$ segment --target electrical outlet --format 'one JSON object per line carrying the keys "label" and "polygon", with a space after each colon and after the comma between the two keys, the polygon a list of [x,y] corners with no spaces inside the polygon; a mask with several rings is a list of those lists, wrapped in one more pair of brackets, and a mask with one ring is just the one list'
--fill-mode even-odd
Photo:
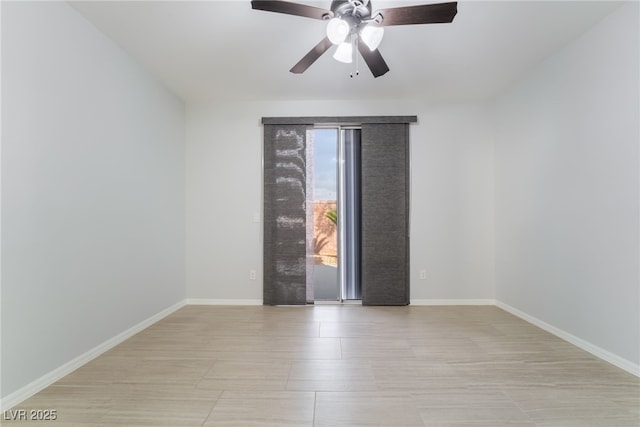
{"label": "electrical outlet", "polygon": [[424,269],[419,271],[419,279],[424,280],[426,279],[426,269],[425,271]]}
{"label": "electrical outlet", "polygon": [[256,280],[256,270],[249,270],[249,279],[252,280]]}

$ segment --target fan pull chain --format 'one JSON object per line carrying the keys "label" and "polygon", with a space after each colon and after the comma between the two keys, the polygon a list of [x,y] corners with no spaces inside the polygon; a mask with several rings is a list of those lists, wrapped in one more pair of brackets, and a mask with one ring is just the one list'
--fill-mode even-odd
{"label": "fan pull chain", "polygon": [[[355,37],[355,43],[352,44],[355,44],[356,49],[354,49],[355,63],[355,76],[359,76],[359,57],[358,53],[359,49],[358,50],[359,37]],[[350,74],[350,78],[354,78],[354,72],[353,72],[351,73]]]}

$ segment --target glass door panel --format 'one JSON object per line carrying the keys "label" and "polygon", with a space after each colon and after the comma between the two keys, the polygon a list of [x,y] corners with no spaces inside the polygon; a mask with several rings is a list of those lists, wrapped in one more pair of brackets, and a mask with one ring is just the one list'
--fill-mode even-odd
{"label": "glass door panel", "polygon": [[313,141],[313,153],[308,153],[308,160],[313,164],[306,166],[310,173],[312,184],[312,190],[307,205],[313,217],[313,262],[312,269],[314,301],[340,301],[340,291],[338,269],[338,242],[337,213],[338,173],[338,129],[334,128],[327,129],[319,128],[314,130]]}
{"label": "glass door panel", "polygon": [[361,214],[360,203],[360,128],[317,128],[313,130],[313,137],[307,148],[307,301],[331,301],[358,300],[362,299],[360,277]]}
{"label": "glass door panel", "polygon": [[341,295],[342,300],[361,300],[360,263],[360,211],[360,138],[361,130],[357,128],[342,128],[340,132],[339,154],[340,152],[338,192],[338,210],[340,219],[339,226],[339,263],[340,281],[342,290]]}

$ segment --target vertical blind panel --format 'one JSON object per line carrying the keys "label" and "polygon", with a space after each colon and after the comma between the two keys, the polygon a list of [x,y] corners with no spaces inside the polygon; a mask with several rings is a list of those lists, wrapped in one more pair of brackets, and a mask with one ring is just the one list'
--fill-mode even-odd
{"label": "vertical blind panel", "polygon": [[307,125],[264,125],[264,291],[263,302],[268,305],[306,304],[306,155],[305,150],[307,129]]}
{"label": "vertical blind panel", "polygon": [[362,258],[362,305],[409,305],[409,229],[408,124],[362,124],[361,154],[362,174],[361,180],[362,238],[361,254]]}

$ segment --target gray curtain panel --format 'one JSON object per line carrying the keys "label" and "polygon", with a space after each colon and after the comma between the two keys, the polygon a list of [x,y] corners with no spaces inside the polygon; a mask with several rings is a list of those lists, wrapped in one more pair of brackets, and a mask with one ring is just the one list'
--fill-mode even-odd
{"label": "gray curtain panel", "polygon": [[361,223],[362,301],[363,305],[409,305],[409,125],[405,123],[391,123],[379,124],[371,123],[362,125],[361,152]]}
{"label": "gray curtain panel", "polygon": [[264,124],[264,251],[263,304],[268,305],[293,305],[306,304],[306,153],[306,137],[309,126],[300,125]]}

